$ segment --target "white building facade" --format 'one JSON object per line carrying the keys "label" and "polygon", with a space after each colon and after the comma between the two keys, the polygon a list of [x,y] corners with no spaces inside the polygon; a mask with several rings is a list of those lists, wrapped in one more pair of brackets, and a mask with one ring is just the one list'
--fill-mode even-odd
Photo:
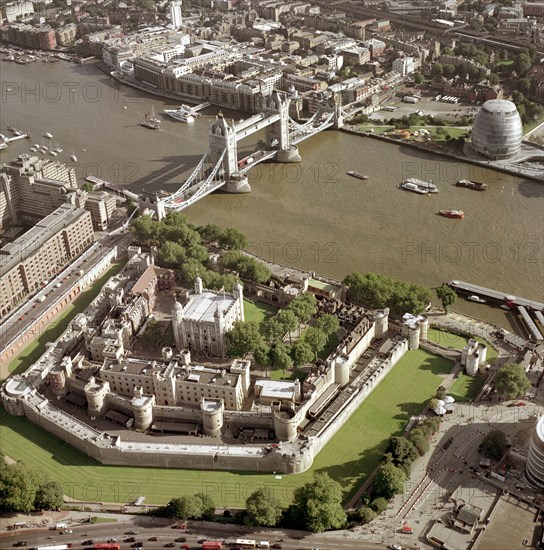
{"label": "white building facade", "polygon": [[198,276],[195,281],[195,291],[184,306],[178,302],[175,304],[172,315],[175,342],[178,349],[187,349],[213,356],[224,356],[226,352],[226,333],[232,329],[235,321],[244,321],[243,288],[239,283],[232,294],[215,292],[203,288],[202,280]]}

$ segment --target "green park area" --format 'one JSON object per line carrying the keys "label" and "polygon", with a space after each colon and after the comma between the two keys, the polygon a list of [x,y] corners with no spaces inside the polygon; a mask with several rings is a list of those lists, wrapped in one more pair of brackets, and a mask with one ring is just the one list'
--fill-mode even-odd
{"label": "green park area", "polygon": [[278,310],[277,308],[271,305],[261,302],[254,302],[244,299],[244,312],[245,322],[256,322],[260,325],[264,320],[276,314]]}
{"label": "green park area", "polygon": [[[485,381],[483,377],[477,376],[473,377],[460,372],[452,386],[449,388],[448,393],[458,401],[465,401],[472,400],[477,396]],[[437,329],[431,328],[428,332],[428,339],[438,344],[455,349],[461,349],[468,343],[469,337],[455,334]],[[492,363],[496,358],[498,354],[497,350],[486,341],[479,337],[475,338],[480,342],[486,344],[487,348],[487,362]]]}
{"label": "green park area", "polygon": [[92,284],[90,288],[78,296],[74,302],[63,311],[47,328],[35,341],[30,344],[12,360],[8,366],[9,372],[13,374],[18,374],[23,372],[33,363],[38,360],[45,351],[47,343],[54,341],[63,333],[71,320],[78,314],[85,310],[90,303],[94,300],[107,280],[120,271],[125,262],[117,262],[109,270]]}
{"label": "green park area", "polygon": [[38,468],[63,484],[64,493],[71,498],[107,502],[131,502],[141,495],[146,497],[146,504],[161,504],[176,496],[204,491],[213,498],[217,506],[241,507],[256,485],[265,485],[284,503],[290,502],[294,490],[310,480],[314,472],[326,472],[342,484],[347,499],[354,493],[359,485],[375,468],[381,459],[389,437],[393,434],[400,434],[411,416],[419,413],[441,383],[441,377],[451,370],[452,362],[416,349],[406,354],[339,431],[317,457],[311,469],[301,474],[277,476],[271,473],[235,473],[231,472],[102,466],[68,444],[49,434],[22,417],[13,417],[0,408],[0,452],[13,459],[25,461],[28,465]]}

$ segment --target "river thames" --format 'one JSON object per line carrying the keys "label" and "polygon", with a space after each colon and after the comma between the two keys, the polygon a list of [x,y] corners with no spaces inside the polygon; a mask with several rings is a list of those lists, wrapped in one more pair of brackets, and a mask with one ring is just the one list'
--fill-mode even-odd
{"label": "river thames", "polygon": [[[396,278],[433,287],[445,281],[459,279],[543,302],[544,290],[544,185],[403,147],[338,131],[326,131],[299,144],[302,162],[295,165],[268,164],[255,167],[249,174],[252,193],[244,195],[218,193],[208,196],[185,212],[193,222],[233,226],[245,233],[250,241],[249,250],[271,261],[310,270],[339,279],[353,271],[375,271]],[[6,162],[22,153],[28,153],[32,143],[41,143],[44,132],[52,132],[56,146],[64,148],[57,159],[75,166],[79,180],[91,174],[137,191],[175,190],[197,164],[206,148],[208,128],[218,109],[208,109],[191,125],[176,122],[161,114],[163,121],[158,132],[138,126],[144,113],[153,107],[157,113],[176,103],[118,85],[93,65],[82,66],[65,62],[19,65],[0,61],[1,109],[0,132],[7,135],[7,124],[32,134],[32,139],[13,143],[0,153],[0,162]],[[501,310],[460,300],[454,309],[511,327],[509,317]],[[434,180],[441,192],[427,196],[401,191],[396,185],[408,176]],[[481,193],[453,185],[460,178],[487,182],[490,189]],[[437,216],[438,209],[459,209],[465,211],[464,221]],[[241,150],[252,151],[260,135],[255,134],[243,142]],[[368,174],[369,180],[363,181],[345,175],[348,169]],[[248,115],[225,111],[225,117],[239,119]],[[68,158],[72,151],[79,157],[76,164]]]}

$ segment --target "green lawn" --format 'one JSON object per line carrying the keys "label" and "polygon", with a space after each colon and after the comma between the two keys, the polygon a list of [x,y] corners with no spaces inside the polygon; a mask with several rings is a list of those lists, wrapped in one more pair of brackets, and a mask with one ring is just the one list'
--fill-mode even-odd
{"label": "green lawn", "polygon": [[244,298],[244,316],[246,322],[256,322],[260,325],[265,319],[275,315],[278,310],[277,308],[271,305],[261,302],[252,302]]}
{"label": "green lawn", "polygon": [[442,346],[457,349],[461,349],[468,344],[468,337],[458,335],[445,331],[434,328],[428,328],[428,339]]}
{"label": "green lawn", "polygon": [[118,262],[111,267],[105,274],[94,282],[89,289],[80,294],[73,303],[64,310],[49,326],[46,331],[17,355],[10,363],[8,367],[10,373],[19,374],[27,370],[30,365],[38,360],[44,352],[46,344],[56,340],[66,329],[70,321],[78,314],[85,310],[95,297],[99,294],[100,290],[107,280],[115,274],[119,272],[123,266],[125,262]]}
{"label": "green lawn", "polygon": [[486,380],[478,376],[473,377],[463,373],[459,373],[453,385],[449,388],[448,393],[457,401],[472,401],[478,394]]}
{"label": "green lawn", "polygon": [[[428,339],[440,345],[456,349],[461,349],[468,344],[469,336],[458,335],[438,329],[430,328],[428,331]],[[493,363],[498,356],[498,352],[489,342],[484,339],[479,337],[474,338],[487,346],[487,362]]]}
{"label": "green lawn", "polygon": [[433,395],[442,380],[439,375],[449,373],[452,363],[421,350],[415,350],[407,353],[387,377],[352,416],[320,454],[309,471],[298,475],[284,475],[278,480],[274,474],[240,473],[209,471],[102,466],[68,444],[49,434],[22,417],[13,417],[0,408],[0,452],[14,459],[21,460],[45,472],[52,478],[63,483],[64,493],[72,498],[110,502],[128,502],[143,494],[148,504],[161,504],[176,496],[203,491],[211,495],[217,506],[243,506],[245,500],[257,485],[266,485],[283,504],[290,502],[294,490],[311,479],[313,472],[326,472],[342,484],[347,498],[354,493],[357,487],[376,466],[380,460],[390,434],[400,434],[411,415],[419,414],[427,400]]}

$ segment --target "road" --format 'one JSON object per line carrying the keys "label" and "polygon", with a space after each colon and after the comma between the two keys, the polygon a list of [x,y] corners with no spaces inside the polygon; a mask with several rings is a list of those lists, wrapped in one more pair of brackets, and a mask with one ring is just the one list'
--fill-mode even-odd
{"label": "road", "polygon": [[[189,534],[177,529],[172,529],[170,525],[161,527],[152,524],[161,521],[142,516],[133,523],[125,522],[121,524],[102,523],[71,528],[72,534],[62,535],[58,532],[42,529],[9,532],[0,534],[0,548],[5,549],[13,547],[20,541],[27,541],[26,549],[72,543],[74,549],[93,549],[92,545],[81,543],[91,540],[95,543],[106,542],[111,538],[117,538],[122,550],[129,549],[136,543],[123,541],[131,536],[138,542],[142,542],[145,550],[156,550],[165,548],[168,543],[175,542],[175,548],[179,549],[183,544],[188,544],[191,549],[198,549],[202,547],[197,541],[202,539],[226,541],[226,547],[238,538],[252,539],[257,541],[267,540],[272,544],[280,544],[284,550],[308,550],[317,549],[321,550],[384,549],[386,545],[361,541],[355,533],[352,538],[345,535],[328,534],[319,534],[313,535],[302,532],[291,532],[276,530],[253,530],[248,533],[248,529],[241,526],[205,523],[205,531],[202,523],[192,521],[189,525]],[[127,535],[131,531],[136,531],[137,535]],[[159,541],[149,541],[153,537],[158,537]],[[186,543],[178,539],[187,538]]]}

